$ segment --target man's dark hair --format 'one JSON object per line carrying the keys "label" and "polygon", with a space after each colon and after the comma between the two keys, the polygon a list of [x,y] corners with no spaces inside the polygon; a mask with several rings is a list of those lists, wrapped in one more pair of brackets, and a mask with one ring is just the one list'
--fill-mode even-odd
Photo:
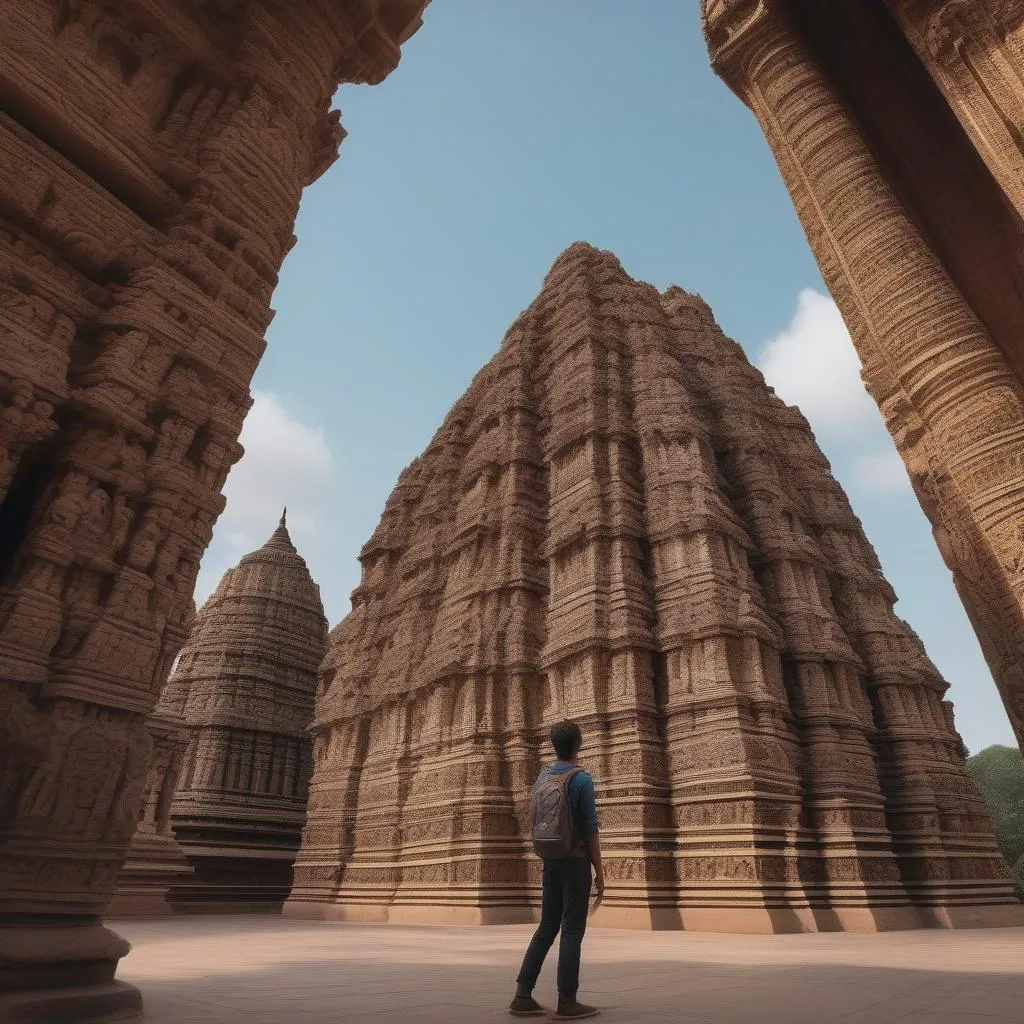
{"label": "man's dark hair", "polygon": [[566,720],[556,724],[551,728],[550,737],[557,757],[562,760],[570,760],[575,757],[582,745],[582,734],[578,725],[574,722]]}

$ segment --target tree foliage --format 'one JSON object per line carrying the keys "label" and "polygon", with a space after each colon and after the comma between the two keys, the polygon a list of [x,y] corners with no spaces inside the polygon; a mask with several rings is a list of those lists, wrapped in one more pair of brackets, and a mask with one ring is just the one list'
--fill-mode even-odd
{"label": "tree foliage", "polygon": [[1011,868],[1019,892],[1024,888],[1024,758],[1016,747],[993,745],[969,758],[966,763],[968,771],[986,803],[1000,849]]}

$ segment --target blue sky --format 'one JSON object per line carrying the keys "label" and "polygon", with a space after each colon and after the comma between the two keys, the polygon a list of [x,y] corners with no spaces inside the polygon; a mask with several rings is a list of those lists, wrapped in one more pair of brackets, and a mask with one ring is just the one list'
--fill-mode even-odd
{"label": "blue sky", "polygon": [[852,346],[824,286],[771,156],[753,117],[709,70],[695,1],[661,0],[433,0],[396,73],[378,87],[342,87],[337,99],[348,134],[336,165],[306,193],[296,228],[299,242],[283,266],[267,353],[253,383],[257,401],[242,436],[249,452],[228,478],[228,503],[203,566],[196,598],[203,601],[221,573],[271,532],[285,503],[294,538],[317,578],[332,625],[349,610],[348,596],[359,580],[358,550],[372,532],[400,469],[418,455],[475,372],[494,354],[509,323],[532,300],[557,253],[578,238],[615,252],[631,277],[699,292],[785,400],[801,404],[901,598],[898,610],[916,629],[951,685],[961,731],[972,751],[1013,736],[974,637],[878,415],[860,384]]}

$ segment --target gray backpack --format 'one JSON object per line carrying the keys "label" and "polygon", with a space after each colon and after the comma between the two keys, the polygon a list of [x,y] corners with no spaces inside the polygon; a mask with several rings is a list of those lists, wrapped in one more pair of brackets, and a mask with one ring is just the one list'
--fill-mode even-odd
{"label": "gray backpack", "polygon": [[532,837],[535,854],[544,859],[557,859],[569,856],[573,846],[573,814],[568,788],[569,780],[584,769],[576,767],[566,772],[554,773],[546,770],[541,772],[531,792],[531,809]]}

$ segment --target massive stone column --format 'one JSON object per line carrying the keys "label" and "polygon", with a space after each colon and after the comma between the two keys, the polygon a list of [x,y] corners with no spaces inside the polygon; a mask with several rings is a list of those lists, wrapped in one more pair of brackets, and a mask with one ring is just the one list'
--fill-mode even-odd
{"label": "massive stone column", "polygon": [[70,1019],[138,1008],[138,993],[112,979],[127,944],[100,924],[138,820],[152,746],[146,721],[180,645],[197,567],[223,503],[219,490],[241,450],[237,441],[281,263],[294,241],[292,228],[302,190],[331,164],[343,133],[329,102],[339,81],[378,82],[398,63],[400,45],[416,28],[425,1],[217,0],[212,2],[21,0],[0,5],[0,958],[0,1014]]}
{"label": "massive stone column", "polygon": [[169,899],[174,909],[189,911],[278,911],[291,885],[291,867],[304,821],[310,765],[310,741],[306,733],[313,716],[316,675],[325,650],[327,628],[318,588],[293,545],[283,518],[269,540],[228,572],[199,612],[175,669],[162,694],[157,713],[179,719],[188,727],[187,743],[167,815],[196,873],[173,884]]}
{"label": "massive stone column", "polygon": [[[714,66],[755,113],[771,145],[829,289],[835,297],[862,359],[864,381],[883,411],[982,646],[1019,739],[1024,737],[1024,542],[1018,529],[1024,514],[1024,478],[1017,454],[1024,439],[1024,395],[1014,338],[1008,338],[999,316],[1009,316],[1006,295],[984,290],[976,273],[996,279],[1012,270],[1012,258],[966,272],[952,234],[944,234],[937,194],[905,207],[905,174],[890,136],[874,127],[877,146],[867,142],[864,115],[858,119],[803,36],[833,13],[801,2],[704,0],[705,27]],[[953,168],[967,181],[983,183],[966,157]],[[842,3],[852,26],[869,14]],[[850,84],[841,67],[835,80]]]}
{"label": "massive stone column", "polygon": [[942,696],[946,688],[911,631],[893,612],[895,596],[803,417],[774,396],[699,298],[674,287],[664,294],[628,278],[612,255],[577,243],[558,258],[537,298],[511,327],[497,355],[476,377],[420,458],[404,471],[362,556],[363,575],[350,615],[331,632],[318,690],[308,817],[286,914],[333,919],[501,922],[533,916],[541,866],[529,846],[528,792],[547,750],[546,729],[569,715],[584,727],[583,759],[597,781],[609,891],[595,921],[611,925],[767,932],[1009,923],[1023,919],[979,800],[964,771],[962,745]]}
{"label": "massive stone column", "polygon": [[1019,0],[987,0],[983,3],[963,0],[885,0],[918,55],[1018,213],[1024,215],[1024,4]]}

